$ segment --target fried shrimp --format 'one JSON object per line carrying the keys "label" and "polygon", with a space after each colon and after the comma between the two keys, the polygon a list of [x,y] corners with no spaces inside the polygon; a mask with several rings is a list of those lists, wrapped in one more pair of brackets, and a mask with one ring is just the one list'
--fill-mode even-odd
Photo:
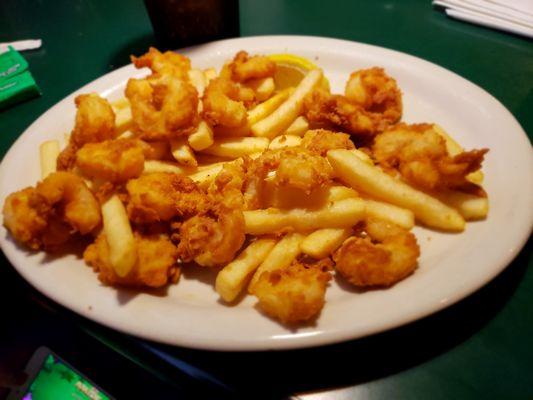
{"label": "fried shrimp", "polygon": [[362,107],[348,100],[345,96],[337,95],[333,95],[321,88],[316,88],[310,95],[306,97],[304,104],[305,108],[305,114],[311,126],[315,128],[321,128],[344,131],[349,133],[357,139],[368,139],[387,128],[393,122],[380,113],[369,112]]}
{"label": "fried shrimp", "polygon": [[458,188],[467,187],[471,185],[465,178],[468,174],[480,168],[487,149],[475,150],[461,153],[453,157],[449,156],[444,140],[433,128],[432,124],[417,124],[413,125],[399,124],[377,136],[372,147],[373,156],[382,168],[391,172],[398,170],[404,179],[420,188],[429,190],[447,188]]}
{"label": "fried shrimp", "polygon": [[255,95],[252,89],[243,87],[225,78],[217,78],[210,81],[204,92],[203,99],[203,117],[213,126],[223,126],[231,128],[241,127],[246,123],[247,117],[247,107],[254,104]]}
{"label": "fried shrimp", "polygon": [[30,187],[11,194],[6,198],[3,209],[4,224],[16,240],[32,249],[36,250],[43,247],[47,250],[51,250],[55,247],[66,242],[72,234],[77,232],[84,234],[92,232],[101,223],[100,208],[98,202],[80,177],[67,172],[57,172],[50,175],[35,188]]}
{"label": "fried shrimp", "polygon": [[352,237],[346,240],[333,256],[336,266],[336,271],[352,284],[356,286],[390,286],[410,275],[416,268],[420,251],[415,237],[411,232],[390,223],[378,220],[369,219],[366,223],[365,231],[366,237]]}
{"label": "fried shrimp", "polygon": [[217,274],[214,290],[227,302],[247,293],[257,299],[255,307],[263,316],[292,329],[314,323],[325,305],[326,291],[333,276],[359,288],[387,288],[416,272],[421,249],[410,230],[417,222],[451,232],[463,231],[466,221],[486,218],[490,205],[481,184],[484,176],[480,168],[487,149],[466,151],[437,124],[402,124],[403,100],[398,83],[379,66],[352,72],[340,93],[331,92],[328,80],[312,61],[292,54],[262,56],[240,51],[219,70],[202,65],[192,69],[189,57],[151,47],[144,55],[130,57],[139,75],[128,80],[122,97],[111,104],[96,93],[77,96],[75,122],[67,146],[60,152],[60,140],[47,140],[38,147],[41,182],[8,195],[3,202],[3,223],[12,239],[26,248],[48,252],[76,250],[84,245],[84,261],[104,286],[126,287],[148,292],[177,282],[183,267]]}
{"label": "fried shrimp", "polygon": [[217,201],[223,203],[227,208],[241,209],[243,208],[244,200],[242,191],[246,178],[246,172],[251,161],[249,158],[241,158],[229,163],[226,163],[223,168],[218,174],[213,182],[208,188],[208,194],[211,201]]}
{"label": "fried shrimp", "polygon": [[196,213],[204,207],[205,201],[205,195],[190,178],[169,172],[154,172],[129,181],[126,186],[129,197],[127,208],[128,216],[133,222],[145,224],[163,221],[168,221],[176,217],[186,217]]}
{"label": "fried shrimp", "polygon": [[153,74],[158,76],[167,75],[171,75],[183,80],[188,80],[188,72],[191,68],[191,64],[189,58],[171,51],[166,51],[164,54],[155,48],[151,47],[147,53],[139,57],[131,56],[132,63],[138,68],[148,67],[152,70]]}
{"label": "fried shrimp", "polygon": [[348,134],[321,129],[311,130],[306,132],[300,145],[313,153],[325,156],[329,150],[340,149],[345,149],[349,150],[356,149]]}
{"label": "fried shrimp", "polygon": [[67,146],[60,154],[57,161],[57,166],[58,170],[66,170],[74,166],[76,151],[86,143],[94,143],[115,138],[115,114],[111,106],[107,100],[96,94],[84,94],[76,97],[75,102],[77,109],[75,121],[75,126],[72,132]]}
{"label": "fried shrimp", "polygon": [[177,233],[172,237],[179,242],[178,248],[180,259],[185,262],[194,261],[201,266],[212,267],[222,266],[234,259],[236,254],[244,242],[245,238],[245,229],[244,216],[242,211],[243,205],[243,195],[241,191],[244,183],[248,160],[239,159],[225,165],[208,188],[203,207],[197,209],[197,214],[182,223],[174,224],[173,228]]}
{"label": "fried shrimp", "polygon": [[289,187],[299,189],[308,194],[321,187],[327,186],[330,183],[332,175],[332,169],[326,159],[301,147],[291,147],[265,151],[262,155],[251,162],[247,170],[247,177],[244,187],[245,209],[254,209],[260,207],[260,200],[265,180],[268,176],[270,172],[276,172],[272,178],[274,185],[281,187]]}
{"label": "fried shrimp", "polygon": [[29,187],[24,189],[10,194],[5,200],[3,210],[4,225],[18,242],[23,244],[32,249],[36,250],[40,248],[42,244],[42,235],[47,226],[47,206],[42,210],[38,208],[39,203],[39,199],[34,188]]}
{"label": "fried shrimp", "polygon": [[272,77],[276,70],[276,64],[266,56],[254,56],[250,57],[246,51],[239,51],[229,65],[229,69],[231,72],[231,79],[237,82],[245,82],[251,79],[258,79]]}
{"label": "fried shrimp", "polygon": [[245,237],[244,230],[244,217],[241,209],[230,209],[221,204],[213,204],[210,208],[202,212],[185,221],[179,228],[179,243],[178,248],[180,258],[186,262],[193,260],[201,266],[210,267],[222,266],[233,260],[236,254],[244,242]]}
{"label": "fried shrimp", "polygon": [[156,234],[146,235],[135,232],[135,242],[137,253],[137,262],[129,274],[124,277],[118,276],[111,265],[109,255],[109,249],[105,234],[101,233],[96,239],[95,242],[87,247],[83,255],[84,261],[94,269],[98,274],[99,280],[105,284],[110,285],[116,285],[136,287],[150,287],[154,288],[161,287],[170,282],[176,282],[179,277],[180,272],[177,262],[177,249],[166,235]]}
{"label": "fried shrimp", "polygon": [[291,324],[308,321],[317,317],[325,303],[325,294],[328,282],[331,278],[330,270],[332,264],[329,258],[313,264],[295,260],[287,269],[263,272],[254,286],[252,294],[258,298],[258,307],[268,315],[279,320],[285,324]]}
{"label": "fried shrimp", "polygon": [[132,116],[134,131],[139,134],[139,138],[151,141],[172,139],[190,134],[199,123],[198,108],[198,95],[196,90],[190,83],[170,75],[166,75],[157,80],[143,79],[129,79],[125,93],[131,104]]}
{"label": "fried shrimp", "polygon": [[84,234],[92,232],[101,222],[100,206],[95,197],[85,183],[82,178],[74,174],[66,172],[57,172],[50,175],[37,185],[36,191],[53,210],[60,215],[64,221],[70,225],[74,230]]}
{"label": "fried shrimp", "polygon": [[76,164],[85,176],[92,178],[109,181],[113,183],[124,182],[137,177],[141,174],[144,168],[144,158],[145,147],[141,141],[137,139],[116,139],[118,140],[105,141],[98,143],[89,143],[83,146],[76,154]]}
{"label": "fried shrimp", "polygon": [[107,100],[96,94],[84,94],[76,97],[75,102],[77,109],[75,124],[70,140],[78,146],[88,143],[99,142],[104,140],[111,139],[115,136],[115,115],[111,106]]}
{"label": "fried shrimp", "polygon": [[386,74],[383,68],[374,67],[369,69],[360,70],[352,73],[346,84],[345,91],[346,98],[352,102],[360,106],[368,112],[381,114],[383,118],[393,123],[397,122],[401,118],[402,112],[402,99],[400,90],[395,80]]}

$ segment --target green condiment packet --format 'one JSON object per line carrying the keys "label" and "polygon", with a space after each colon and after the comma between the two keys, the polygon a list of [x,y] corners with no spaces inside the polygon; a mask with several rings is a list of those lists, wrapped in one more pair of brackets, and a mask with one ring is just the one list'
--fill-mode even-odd
{"label": "green condiment packet", "polygon": [[37,85],[29,71],[26,71],[0,81],[0,110],[11,105],[36,96],[40,95],[40,91]]}
{"label": "green condiment packet", "polygon": [[24,59],[20,53],[13,49],[13,47],[9,47],[9,51],[0,54],[0,84],[9,79],[28,70],[28,62]]}

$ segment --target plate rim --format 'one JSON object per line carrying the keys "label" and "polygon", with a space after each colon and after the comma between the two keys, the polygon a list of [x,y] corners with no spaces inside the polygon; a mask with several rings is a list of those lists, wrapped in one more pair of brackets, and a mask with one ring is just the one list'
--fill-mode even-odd
{"label": "plate rim", "polygon": [[[317,335],[306,337],[288,337],[270,342],[248,342],[244,345],[237,340],[220,342],[214,341],[205,342],[192,339],[163,340],[155,335],[150,335],[138,330],[136,332],[113,323],[112,319],[100,317],[88,312],[84,309],[66,304],[53,293],[51,293],[36,282],[30,279],[28,271],[18,267],[15,261],[14,254],[4,245],[5,237],[0,237],[0,244],[5,255],[15,270],[31,285],[44,295],[64,307],[71,310],[84,317],[102,324],[124,333],[161,343],[192,348],[208,350],[256,351],[267,350],[281,350],[312,347],[341,342],[348,340],[360,338],[402,326],[424,318],[440,311],[464,299],[484,286],[507,268],[524,246],[533,228],[533,211],[529,212],[529,230],[524,228],[520,238],[500,262],[498,267],[471,286],[459,292],[439,307],[432,305],[414,314],[389,323],[371,327],[355,335],[349,332],[337,331],[321,332]],[[492,105],[499,108],[509,122],[515,125],[524,144],[529,144],[529,138],[520,124],[509,110],[490,93],[481,87],[452,71],[419,57],[392,49],[354,41],[316,36],[288,35],[265,35],[221,40],[178,50],[187,54],[195,51],[205,45],[222,45],[230,43],[236,46],[257,40],[282,40],[286,41],[311,40],[334,42],[340,42],[345,46],[353,45],[366,47],[375,51],[386,52],[407,60],[411,59],[423,65],[438,69],[441,73],[450,74],[461,82],[491,100]],[[0,165],[0,179],[4,177],[4,167],[15,154],[15,150],[27,133],[35,128],[46,114],[52,113],[69,99],[95,85],[107,81],[112,81],[128,69],[133,69],[132,64],[128,64],[95,79],[68,95],[48,109],[29,125],[11,146],[4,156]],[[533,156],[530,152],[529,162],[533,165]],[[22,251],[17,244],[14,252]],[[112,91],[111,87],[99,92]],[[529,179],[533,176],[530,168]],[[253,42],[248,45],[253,47]]]}

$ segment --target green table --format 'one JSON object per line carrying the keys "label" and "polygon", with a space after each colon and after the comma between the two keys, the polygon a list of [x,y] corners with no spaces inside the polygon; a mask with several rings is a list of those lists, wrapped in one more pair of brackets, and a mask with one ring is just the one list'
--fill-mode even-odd
{"label": "green table", "polygon": [[[163,379],[170,381],[176,377],[172,363],[188,375],[251,392],[266,397],[292,393],[321,392],[308,398],[430,398],[533,398],[533,278],[530,249],[527,244],[515,261],[498,277],[485,287],[460,303],[430,317],[402,328],[361,340],[324,348],[276,353],[215,353],[160,346],[119,334],[78,317],[70,316],[85,330]],[[452,20],[431,7],[429,0],[380,0],[323,2],[316,0],[276,0],[264,1],[240,0],[241,36],[272,34],[301,34],[334,37],[363,42],[406,52],[436,63],[459,74],[484,88],[502,102],[515,116],[530,136],[533,132],[533,42],[527,39]],[[44,44],[42,49],[24,54],[43,93],[41,97],[0,112],[0,154],[4,154],[15,140],[33,120],[66,95],[92,80],[129,62],[129,54],[140,54],[154,42],[150,24],[141,0],[101,0],[57,1],[3,0],[0,4],[0,41],[42,37]],[[9,268],[8,260],[1,256],[2,268]]]}

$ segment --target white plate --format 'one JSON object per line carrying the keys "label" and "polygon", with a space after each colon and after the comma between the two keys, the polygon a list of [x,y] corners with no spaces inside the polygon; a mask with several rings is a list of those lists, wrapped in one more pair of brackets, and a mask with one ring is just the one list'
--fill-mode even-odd
{"label": "white plate", "polygon": [[[422,249],[419,267],[414,275],[389,289],[357,292],[333,281],[327,293],[327,302],[316,324],[295,330],[289,330],[259,313],[250,297],[233,307],[223,306],[214,291],[210,274],[193,275],[185,273],[178,285],[171,286],[165,296],[104,287],[89,267],[72,255],[50,260],[43,253],[32,254],[16,246],[2,227],[0,243],[5,254],[21,275],[46,296],[86,317],[123,332],[164,343],[204,349],[231,350],[257,350],[308,347],[353,339],[392,328],[429,315],[458,301],[482,286],[504,269],[522,247],[529,234],[533,218],[533,158],[529,142],[521,127],[509,112],[488,93],[461,77],[436,65],[402,53],[358,43],[317,37],[267,36],[229,40],[202,45],[185,51],[196,67],[220,66],[242,48],[252,53],[294,53],[311,59],[323,68],[335,91],[341,91],[350,71],[371,66],[383,66],[398,82],[404,94],[404,120],[408,122],[438,122],[466,148],[487,147],[491,149],[484,164],[485,186],[490,198],[491,210],[487,220],[468,224],[463,234],[446,234],[419,228],[414,229]],[[33,123],[16,142],[5,157],[0,168],[0,201],[11,192],[35,183],[39,178],[38,144],[47,139],[61,139],[72,129],[75,109],[72,99],[81,92],[98,92],[112,100],[120,98],[128,78],[144,74],[128,65],[92,82],[53,107]]]}

